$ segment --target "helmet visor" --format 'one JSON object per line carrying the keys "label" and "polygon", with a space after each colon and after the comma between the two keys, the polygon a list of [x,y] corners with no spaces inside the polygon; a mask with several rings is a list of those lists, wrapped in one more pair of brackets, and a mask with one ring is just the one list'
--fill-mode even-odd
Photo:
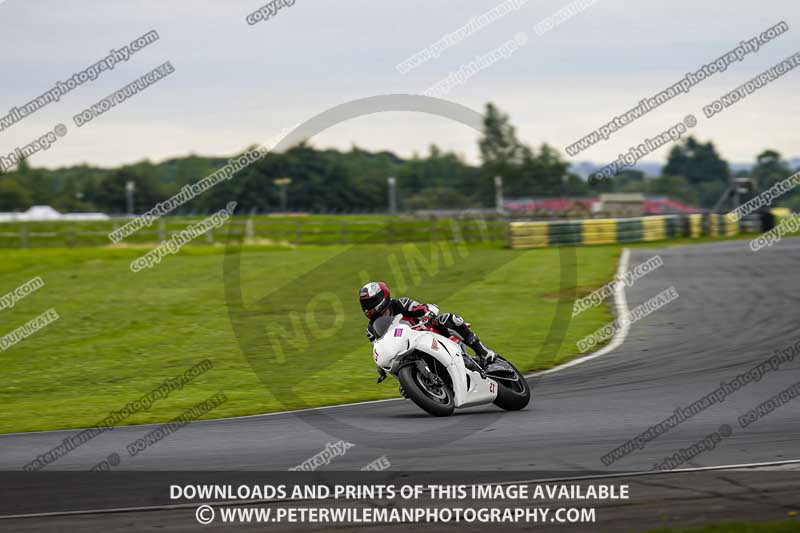
{"label": "helmet visor", "polygon": [[372,297],[360,298],[361,308],[366,312],[377,308],[384,300],[384,296],[382,292],[380,292]]}

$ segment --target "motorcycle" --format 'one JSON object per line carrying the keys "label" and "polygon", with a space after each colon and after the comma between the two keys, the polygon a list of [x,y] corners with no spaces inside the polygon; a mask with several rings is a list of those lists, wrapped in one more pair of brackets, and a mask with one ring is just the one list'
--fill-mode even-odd
{"label": "motorcycle", "polygon": [[388,373],[398,380],[409,398],[419,407],[433,416],[450,416],[455,409],[492,403],[506,410],[520,410],[526,407],[530,400],[530,388],[522,374],[508,361],[499,356],[483,370],[468,356],[464,345],[458,337],[444,337],[426,323],[412,324],[399,315],[394,317],[388,316],[377,319],[373,326],[378,338],[373,344],[373,358],[377,366],[382,370],[379,384]]}

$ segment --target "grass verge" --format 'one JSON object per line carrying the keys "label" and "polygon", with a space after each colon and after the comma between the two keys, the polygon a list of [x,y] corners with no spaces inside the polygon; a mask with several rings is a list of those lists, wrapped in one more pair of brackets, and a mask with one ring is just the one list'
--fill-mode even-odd
{"label": "grass verge", "polygon": [[[550,367],[577,355],[576,341],[610,321],[607,306],[599,306],[569,319],[573,297],[587,294],[612,278],[621,248],[613,246],[515,251],[489,246],[464,246],[444,251],[438,244],[282,247],[248,246],[240,252],[241,274],[227,281],[240,288],[248,320],[242,323],[226,304],[223,264],[226,257],[224,247],[188,247],[149,270],[133,274],[128,264],[146,251],[121,248],[48,248],[4,251],[0,271],[0,295],[39,275],[46,285],[18,302],[14,308],[0,310],[0,337],[53,306],[62,318],[0,353],[4,381],[0,391],[0,433],[88,427],[204,359],[212,360],[213,368],[184,388],[125,420],[125,424],[165,422],[220,390],[230,399],[205,417],[214,418],[394,397],[398,388],[391,382],[375,385],[375,369],[364,333],[366,322],[357,304],[357,290],[366,277],[387,280],[397,296],[404,294],[465,316],[484,341],[526,371]],[[321,307],[313,318],[315,326],[329,336],[294,343],[292,317],[309,317],[309,302],[322,292],[335,294],[337,302],[328,314]],[[574,279],[563,280],[562,265],[575,262]],[[273,352],[276,337],[286,349],[281,360]],[[561,343],[548,342],[556,329],[564,336]],[[264,376],[260,364],[281,370]],[[287,336],[273,335],[276,324]],[[552,321],[560,306],[562,320]]]}

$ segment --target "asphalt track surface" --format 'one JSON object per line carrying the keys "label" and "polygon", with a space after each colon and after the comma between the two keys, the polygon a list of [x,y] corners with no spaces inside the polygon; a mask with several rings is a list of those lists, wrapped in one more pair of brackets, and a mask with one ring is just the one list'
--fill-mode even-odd
{"label": "asphalt track surface", "polygon": [[[122,458],[121,470],[284,470],[299,464],[334,442],[345,440],[355,445],[344,455],[333,459],[323,470],[356,470],[385,454],[393,471],[508,471],[509,476],[530,470],[529,479],[603,472],[612,473],[650,471],[654,464],[728,424],[733,434],[681,466],[686,468],[800,460],[799,398],[782,406],[747,427],[739,428],[738,417],[800,380],[800,355],[742,388],[612,464],[604,464],[601,457],[658,422],[769,358],[776,350],[787,349],[800,341],[797,323],[800,298],[797,266],[800,262],[800,240],[785,240],[754,254],[744,240],[726,242],[659,249],[638,247],[630,252],[630,268],[658,254],[665,264],[624,290],[629,310],[673,285],[680,297],[634,324],[620,346],[602,356],[559,371],[531,378],[533,402],[524,412],[506,413],[492,406],[464,410],[445,420],[429,417],[410,402],[402,400],[366,403],[302,412],[192,423],[135,457],[129,457],[124,446],[154,429],[150,427],[123,427],[101,435],[49,466],[48,470],[87,470],[114,451]],[[75,432],[49,432],[0,436],[0,470],[15,470]],[[396,386],[388,381],[379,386]]]}

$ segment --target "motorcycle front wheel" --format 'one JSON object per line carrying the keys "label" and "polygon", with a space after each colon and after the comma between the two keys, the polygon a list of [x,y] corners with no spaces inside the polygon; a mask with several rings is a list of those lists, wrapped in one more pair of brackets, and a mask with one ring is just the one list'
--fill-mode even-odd
{"label": "motorcycle front wheel", "polygon": [[431,415],[439,417],[449,416],[455,408],[453,395],[446,383],[432,383],[423,376],[415,364],[411,364],[401,368],[398,374],[398,378],[406,393],[415,404]]}

